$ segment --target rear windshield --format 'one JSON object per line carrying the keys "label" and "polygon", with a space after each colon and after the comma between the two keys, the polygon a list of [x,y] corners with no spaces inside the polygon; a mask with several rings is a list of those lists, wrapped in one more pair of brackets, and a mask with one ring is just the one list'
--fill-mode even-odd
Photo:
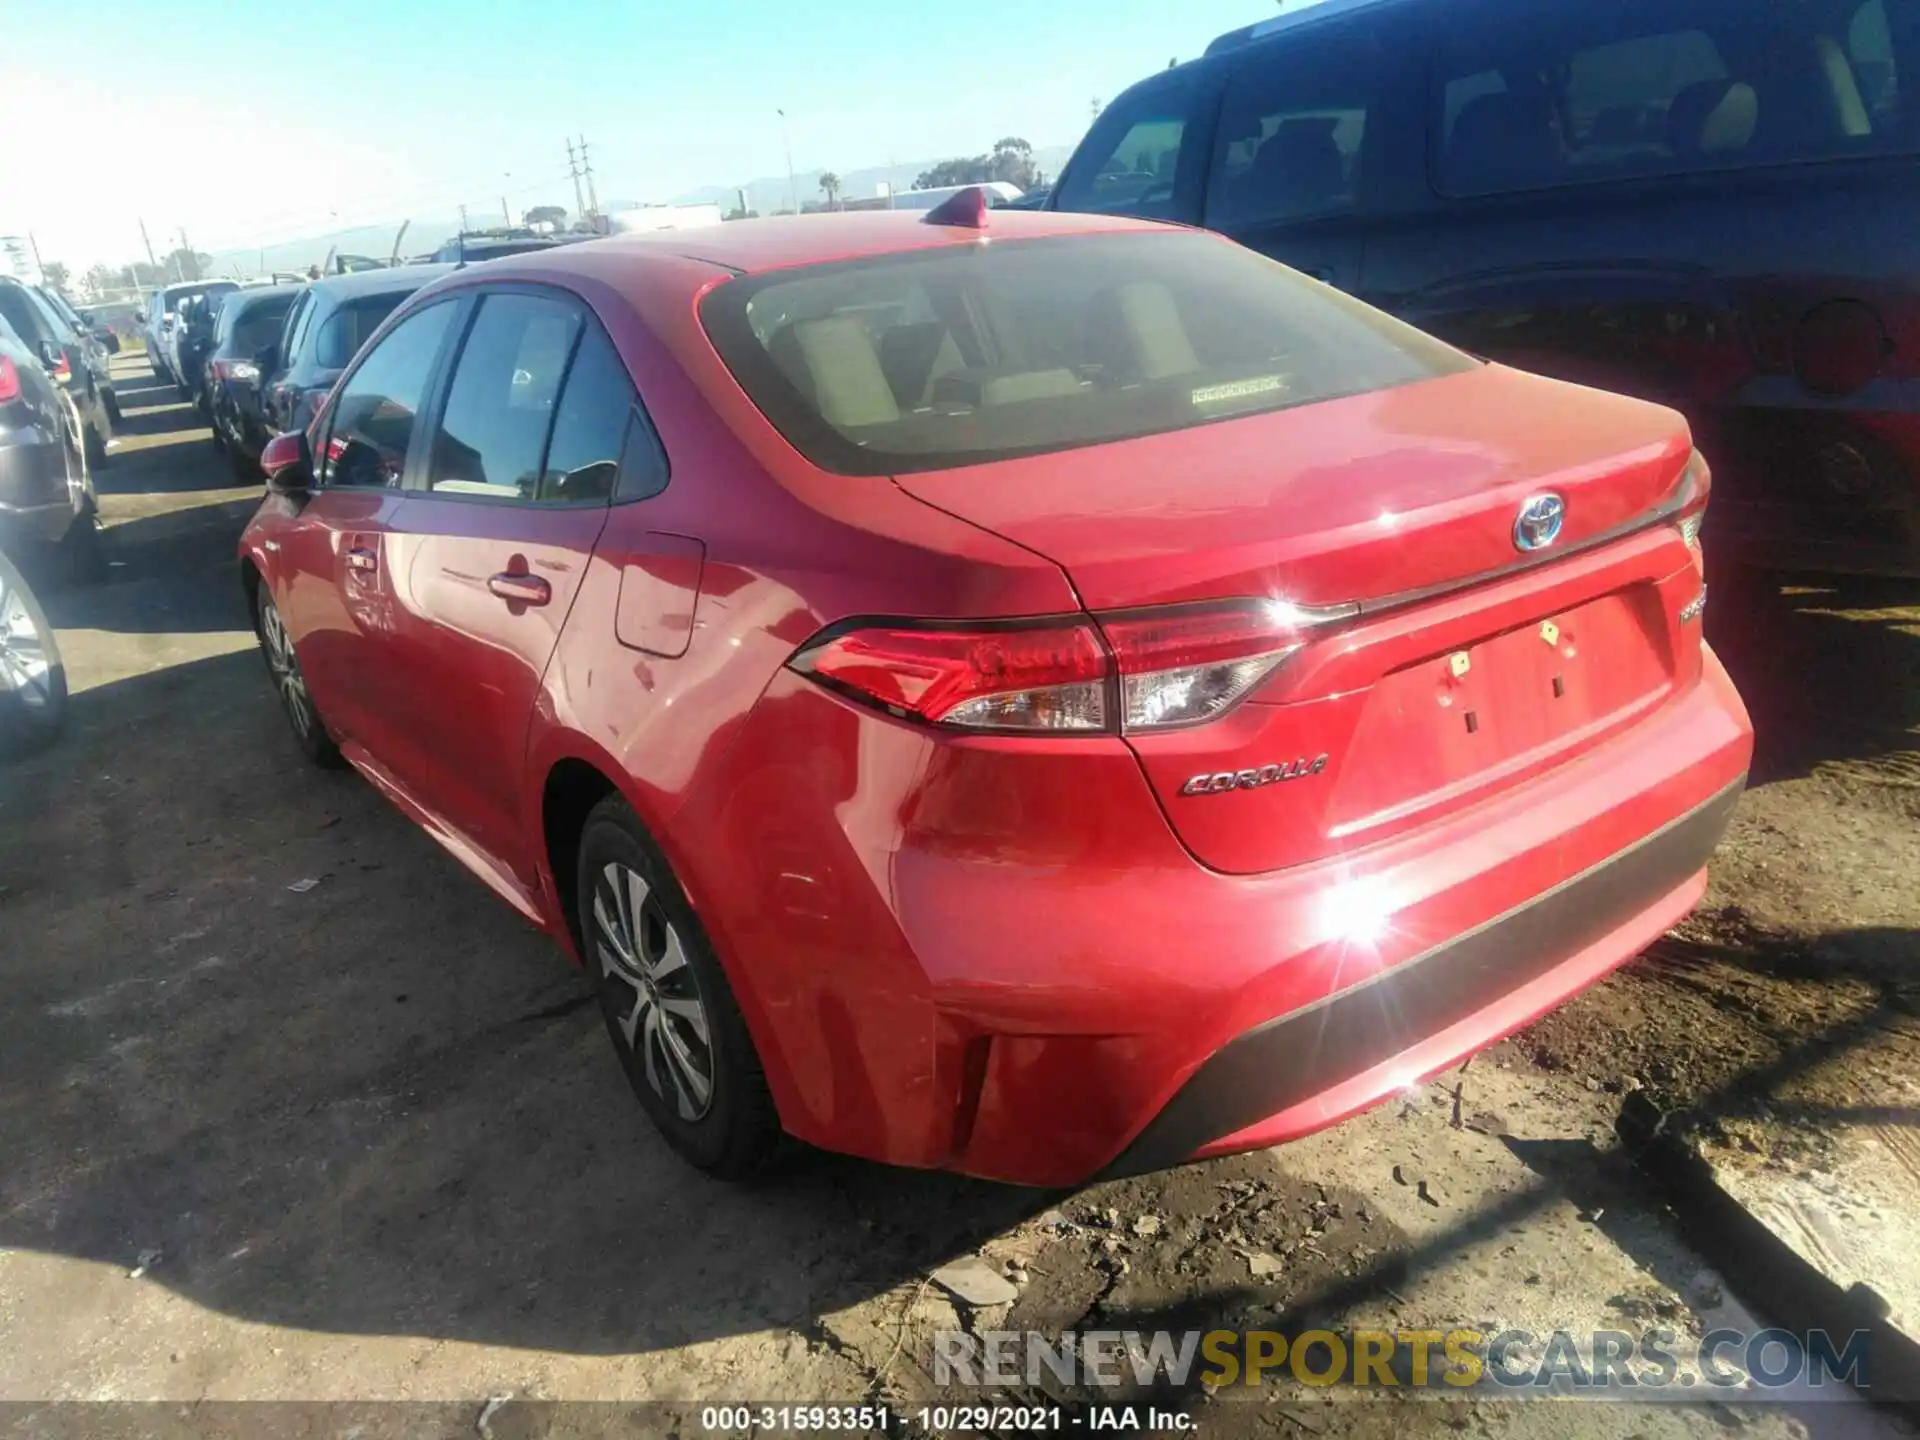
{"label": "rear windshield", "polygon": [[279,338],[285,319],[295,297],[288,295],[248,303],[244,305],[232,304],[223,309],[220,320],[222,346],[236,354],[250,356]]}
{"label": "rear windshield", "polygon": [[753,401],[796,448],[822,468],[852,475],[925,471],[1120,440],[1372,391],[1470,368],[1474,361],[1430,337],[1247,250],[1206,235],[1168,231],[1050,238],[950,248],[775,272],[721,284],[702,302],[701,318],[717,350]]}
{"label": "rear windshield", "polygon": [[323,368],[337,369],[345,367],[365,342],[410,292],[400,292],[369,297],[349,302],[335,311],[324,324],[316,342],[316,363]]}

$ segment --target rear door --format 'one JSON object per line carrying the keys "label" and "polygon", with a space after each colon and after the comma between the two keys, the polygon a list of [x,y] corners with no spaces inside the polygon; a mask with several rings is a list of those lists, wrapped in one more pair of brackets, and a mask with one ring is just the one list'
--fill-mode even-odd
{"label": "rear door", "polygon": [[419,802],[509,872],[520,889],[533,888],[537,821],[521,814],[527,735],[546,669],[607,516],[634,393],[623,366],[597,321],[571,296],[553,289],[500,287],[483,290],[455,360],[420,478],[392,525],[399,604],[393,652],[408,736],[404,781]]}
{"label": "rear door", "polygon": [[418,311],[388,333],[346,380],[316,444],[317,484],[311,500],[268,537],[277,603],[294,640],[314,703],[338,739],[356,741],[378,755],[408,741],[404,728],[395,727],[392,651],[388,643],[395,626],[393,567],[387,531],[404,498],[401,481],[419,437],[419,415],[459,308],[451,299]]}

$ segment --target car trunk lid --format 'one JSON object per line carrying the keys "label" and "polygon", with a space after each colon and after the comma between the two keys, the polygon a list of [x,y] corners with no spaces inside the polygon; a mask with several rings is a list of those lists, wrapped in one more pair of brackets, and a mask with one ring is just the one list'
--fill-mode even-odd
{"label": "car trunk lid", "polygon": [[[1236,710],[1194,728],[1128,736],[1175,829],[1202,862],[1230,872],[1268,871],[1385,838],[1596,745],[1698,675],[1698,634],[1678,613],[1699,595],[1698,570],[1676,526],[1653,523],[1676,503],[1691,447],[1684,421],[1658,406],[1488,366],[1460,374],[1305,407],[1029,459],[898,477],[907,492],[1056,561],[1094,614],[1173,604],[1248,598],[1358,610],[1343,622],[1302,632],[1300,648]],[[1529,501],[1550,494],[1561,502],[1560,528],[1547,545],[1527,551],[1516,521]]]}

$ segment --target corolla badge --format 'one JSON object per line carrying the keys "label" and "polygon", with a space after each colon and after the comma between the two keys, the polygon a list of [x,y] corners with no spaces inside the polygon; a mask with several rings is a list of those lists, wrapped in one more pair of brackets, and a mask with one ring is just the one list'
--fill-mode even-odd
{"label": "corolla badge", "polygon": [[1284,764],[1273,763],[1236,771],[1206,772],[1192,776],[1182,786],[1179,793],[1184,796],[1217,794],[1263,787],[1267,785],[1320,774],[1328,764],[1329,756],[1323,753],[1310,760],[1303,757]]}
{"label": "corolla badge", "polygon": [[1520,507],[1513,526],[1513,544],[1522,552],[1536,551],[1552,544],[1561,532],[1567,508],[1562,497],[1554,493],[1544,493],[1527,498]]}

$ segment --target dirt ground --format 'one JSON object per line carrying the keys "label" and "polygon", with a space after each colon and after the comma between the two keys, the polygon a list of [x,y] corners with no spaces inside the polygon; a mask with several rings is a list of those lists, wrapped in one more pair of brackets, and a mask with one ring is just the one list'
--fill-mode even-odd
{"label": "dirt ground", "polygon": [[[107,1433],[117,1411],[60,1409],[59,1401],[168,1401],[190,1434],[261,1423],[225,1402],[414,1402],[415,1410],[330,1411],[320,1434],[696,1433],[699,1402],[978,1396],[933,1383],[936,1333],[1326,1324],[1529,1330],[1757,1325],[1730,1281],[1688,1249],[1610,1137],[1621,1095],[1644,1088],[1756,1170],[1829,1173],[1828,1121],[1865,1112],[1911,1169],[1920,1119],[1920,611],[1884,586],[1794,591],[1725,645],[1761,726],[1761,758],[1700,913],[1641,960],[1440,1084],[1288,1148],[1060,1194],[1027,1191],[807,1154],[755,1188],[713,1185],[673,1160],[629,1098],[581,981],[548,946],[358,779],[307,769],[292,746],[254,654],[231,547],[258,490],[233,485],[194,418],[134,360],[118,362],[129,421],[101,487],[115,565],[107,585],[47,595],[76,689],[70,732],[52,752],[0,771],[0,1434]],[[1203,1434],[1770,1435],[1887,1434],[1883,1416],[1856,1403],[1563,1404],[1190,1386],[1155,1390],[1157,1403],[1200,1416]],[[1015,1283],[1012,1303],[973,1307],[930,1278],[937,1267],[976,1253]],[[655,1409],[541,1410],[561,1400],[652,1404]],[[1045,1385],[1001,1398],[1086,1399]]]}

